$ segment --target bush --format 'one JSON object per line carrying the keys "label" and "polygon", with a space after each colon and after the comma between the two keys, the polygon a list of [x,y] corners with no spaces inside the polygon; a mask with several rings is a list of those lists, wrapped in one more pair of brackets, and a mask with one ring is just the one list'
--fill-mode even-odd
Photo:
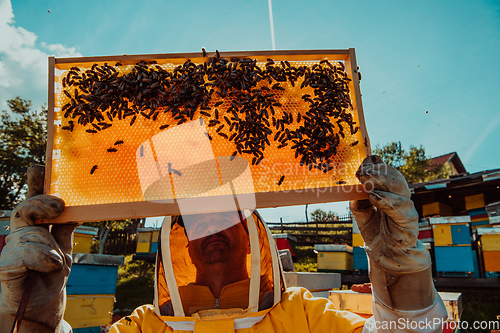
{"label": "bush", "polygon": [[132,255],[125,256],[125,265],[120,267],[119,266],[118,277],[116,292],[116,297],[115,310],[119,310],[122,315],[129,315],[136,307],[146,304],[152,304],[154,295],[154,264],[141,261],[136,261],[132,260]]}

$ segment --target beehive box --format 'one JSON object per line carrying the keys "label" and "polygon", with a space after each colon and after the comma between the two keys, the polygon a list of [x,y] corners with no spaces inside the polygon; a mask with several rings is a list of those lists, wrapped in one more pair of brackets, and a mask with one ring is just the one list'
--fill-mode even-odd
{"label": "beehive box", "polygon": [[494,272],[500,272],[500,227],[490,228],[486,228],[477,228],[476,231],[479,238],[480,253],[482,253],[484,267],[484,271],[489,275],[495,276]]}
{"label": "beehive box", "polygon": [[137,228],[137,241],[136,254],[153,254],[157,252],[158,248],[158,244],[159,228]]}
{"label": "beehive box", "polygon": [[116,289],[118,269],[124,262],[124,257],[120,256],[92,254],[84,253],[72,253],[73,263],[71,270],[66,286],[67,299],[64,319],[75,329],[83,329],[79,332],[93,332],[99,325],[106,325],[111,323],[111,316],[114,306],[114,296]]}
{"label": "beehive box", "polygon": [[316,244],[315,249],[318,253],[318,265],[317,272],[352,272],[353,268],[353,249],[350,245],[336,244]]}
{"label": "beehive box", "polygon": [[73,263],[70,274],[67,281],[66,290],[68,295],[81,295],[104,294],[114,294],[116,290],[118,267],[124,264],[124,256],[105,255],[95,254],[73,253]]}
{"label": "beehive box", "polygon": [[284,234],[274,234],[272,235],[275,242],[277,246],[278,250],[283,250],[288,249],[293,257],[294,255],[295,257],[295,253],[297,238],[287,233],[282,233]]}
{"label": "beehive box", "polygon": [[112,313],[114,305],[114,295],[67,295],[66,308],[64,315],[64,320],[70,324],[72,328],[96,327],[102,325],[111,324]]}
{"label": "beehive box", "polygon": [[236,209],[246,209],[366,198],[366,193],[355,177],[355,172],[362,161],[371,152],[364,121],[354,49],[343,50],[275,51],[224,53],[203,57],[201,53],[49,59],[49,119],[45,193],[57,195],[65,200],[67,208],[59,218],[49,222],[87,221],[177,214],[190,206],[189,213]]}
{"label": "beehive box", "polygon": [[353,246],[353,269],[355,273],[366,273],[368,270],[368,258],[365,249],[362,247]]}
{"label": "beehive box", "polygon": [[91,253],[92,243],[94,237],[97,236],[98,228],[84,226],[80,226],[75,229],[74,235],[73,246],[73,252],[80,253]]}
{"label": "beehive box", "polygon": [[434,243],[435,246],[469,245],[471,245],[470,216],[456,216],[454,217],[447,217],[429,218],[430,223],[432,228]]}
{"label": "beehive box", "polygon": [[436,269],[439,275],[444,276],[471,276],[475,273],[473,253],[471,246],[435,246],[434,249]]}
{"label": "beehive box", "polygon": [[436,215],[445,216],[449,216],[453,215],[452,212],[452,208],[448,205],[438,202],[433,202],[435,203],[426,204],[422,206],[422,213],[423,217],[431,216]]}

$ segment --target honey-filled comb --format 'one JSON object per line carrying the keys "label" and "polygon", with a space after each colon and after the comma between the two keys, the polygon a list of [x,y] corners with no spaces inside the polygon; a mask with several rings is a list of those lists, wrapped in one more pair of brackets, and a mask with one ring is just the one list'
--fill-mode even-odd
{"label": "honey-filled comb", "polygon": [[49,116],[45,192],[63,198],[67,208],[58,219],[43,222],[57,223],[104,220],[284,206],[366,198],[366,193],[354,174],[364,158],[370,154],[370,144],[364,121],[354,49],[339,50],[231,52],[143,55],[49,59]]}

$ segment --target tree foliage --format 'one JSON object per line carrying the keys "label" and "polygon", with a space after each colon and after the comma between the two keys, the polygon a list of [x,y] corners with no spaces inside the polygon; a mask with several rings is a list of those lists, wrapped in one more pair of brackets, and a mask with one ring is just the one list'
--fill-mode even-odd
{"label": "tree foliage", "polygon": [[35,164],[44,164],[46,145],[47,111],[43,106],[41,111],[31,110],[31,101],[21,99],[19,96],[14,99],[8,100],[9,111],[3,110],[0,116],[0,138],[1,142],[0,157],[0,209],[6,210],[11,209],[18,203],[24,199],[27,189],[27,185],[26,172],[29,166]]}
{"label": "tree foliage", "polygon": [[320,209],[315,209],[310,215],[312,220],[315,221],[334,221],[338,220],[338,213],[330,211],[326,212]]}
{"label": "tree foliage", "polygon": [[402,146],[400,141],[387,144],[382,147],[377,145],[374,150],[374,154],[380,156],[384,162],[398,169],[405,177],[409,183],[415,183],[428,181],[438,179],[449,178],[449,170],[445,167],[432,167],[431,160],[426,156],[425,149],[422,145],[418,147],[411,145],[409,151],[405,151]]}

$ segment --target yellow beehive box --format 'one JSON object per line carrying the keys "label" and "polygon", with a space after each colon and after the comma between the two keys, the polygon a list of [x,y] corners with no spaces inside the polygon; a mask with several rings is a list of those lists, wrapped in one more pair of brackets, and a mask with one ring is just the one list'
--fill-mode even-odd
{"label": "yellow beehive box", "polygon": [[480,208],[485,207],[484,199],[484,195],[482,194],[476,194],[478,195],[469,196],[465,197],[466,210],[470,210]]}
{"label": "yellow beehive box", "polygon": [[435,246],[449,246],[453,245],[452,240],[451,229],[449,224],[442,224],[438,225],[432,225],[434,241]]}
{"label": "yellow beehive box", "polygon": [[149,253],[151,248],[151,243],[147,242],[138,242],[137,244],[136,253]]}
{"label": "yellow beehive box", "polygon": [[110,324],[112,317],[112,313],[114,305],[114,295],[67,295],[66,309],[64,315],[64,319],[70,324],[72,328],[93,327]]}
{"label": "yellow beehive box", "polygon": [[353,233],[352,235],[353,237],[352,242],[352,246],[355,247],[360,247],[364,246],[364,241],[361,235],[362,234],[357,234]]}
{"label": "yellow beehive box", "polygon": [[138,242],[151,242],[152,232],[148,231],[149,232],[138,232],[137,241]]}
{"label": "yellow beehive box", "polygon": [[154,242],[158,242],[159,236],[159,230],[155,231],[154,232],[153,230],[152,235],[151,241]]}
{"label": "yellow beehive box", "polygon": [[347,245],[327,244],[315,244],[315,249],[318,253],[318,272],[339,271],[353,271],[353,248]]}
{"label": "yellow beehive box", "polygon": [[486,234],[481,236],[481,242],[482,250],[485,251],[500,251],[500,234]]}
{"label": "yellow beehive box", "polygon": [[423,217],[431,216],[436,215],[445,216],[449,216],[453,215],[452,212],[452,208],[449,206],[445,204],[439,202],[435,202],[433,203],[427,204],[422,206],[422,211]]}
{"label": "yellow beehive box", "polygon": [[73,252],[78,253],[91,253],[92,242],[95,235],[97,237],[98,228],[84,226],[80,226],[75,229],[74,235],[73,246]]}
{"label": "yellow beehive box", "polygon": [[91,253],[91,249],[93,237],[92,235],[80,234],[76,234],[75,232],[74,237],[74,241],[73,252],[82,253]]}

